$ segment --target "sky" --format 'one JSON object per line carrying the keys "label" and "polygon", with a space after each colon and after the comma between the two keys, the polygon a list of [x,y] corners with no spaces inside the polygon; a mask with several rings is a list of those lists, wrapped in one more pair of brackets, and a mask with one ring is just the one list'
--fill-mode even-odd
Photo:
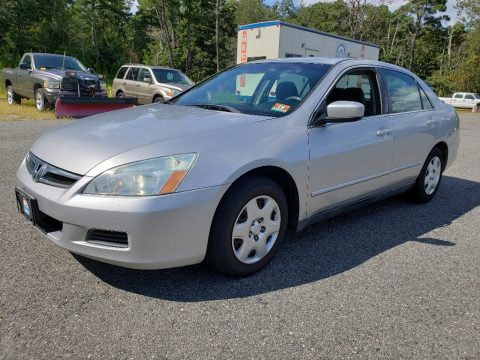
{"label": "sky", "polygon": [[[456,4],[456,0],[448,0],[446,14],[451,17],[450,23],[454,22],[456,18],[456,11],[453,6]],[[400,0],[386,0],[385,2],[389,4],[389,8],[392,12],[397,9],[408,1]],[[316,3],[320,1],[334,1],[332,0],[303,0],[304,4],[308,5]],[[272,5],[277,0],[267,0],[265,1],[268,5]],[[380,3],[380,0],[367,0],[367,2],[372,3]],[[299,0],[295,0],[293,1],[299,2]]]}
{"label": "sky", "polygon": [[[456,18],[456,11],[453,6],[456,4],[456,0],[448,0],[447,6],[447,10],[446,14],[450,16],[451,19],[449,23],[454,23]],[[392,11],[397,9],[408,1],[398,0],[386,0],[390,4],[389,7]],[[332,0],[303,0],[303,3],[307,5],[315,3],[321,1],[334,1]],[[138,1],[134,0],[131,11],[134,13],[137,11],[138,5]],[[264,0],[267,5],[273,5],[277,0]],[[293,0],[297,3],[300,3],[300,0]],[[379,0],[373,0],[373,2],[379,3]],[[372,0],[368,0],[368,2],[372,2]]]}

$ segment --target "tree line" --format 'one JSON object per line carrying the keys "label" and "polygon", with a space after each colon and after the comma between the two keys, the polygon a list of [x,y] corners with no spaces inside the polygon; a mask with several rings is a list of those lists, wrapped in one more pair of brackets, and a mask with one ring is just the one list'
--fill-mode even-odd
{"label": "tree line", "polygon": [[237,26],[244,24],[278,19],[319,30],[374,43],[380,46],[380,60],[406,67],[432,83],[441,96],[454,91],[480,91],[480,0],[457,0],[458,22],[450,22],[445,12],[447,0],[410,0],[395,11],[390,11],[387,4],[364,0],[341,0],[297,6],[293,0],[279,0],[269,7],[261,0],[140,0],[136,3],[137,11],[132,12],[133,0],[19,0],[6,2],[0,8],[0,66],[15,66],[24,52],[33,51],[67,54],[77,57],[85,64],[111,79],[122,64],[132,62],[171,66],[182,70],[197,81],[236,63]]}

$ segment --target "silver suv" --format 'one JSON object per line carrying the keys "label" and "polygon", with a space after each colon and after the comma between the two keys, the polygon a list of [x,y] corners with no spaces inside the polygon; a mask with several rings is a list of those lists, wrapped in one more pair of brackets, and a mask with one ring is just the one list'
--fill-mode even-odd
{"label": "silver suv", "polygon": [[166,67],[154,66],[149,66],[138,64],[129,64],[121,67],[118,72],[113,82],[113,92],[117,98],[130,97],[134,97],[138,98],[139,103],[144,104],[155,102],[161,102],[168,100],[194,85],[194,82],[179,70]]}

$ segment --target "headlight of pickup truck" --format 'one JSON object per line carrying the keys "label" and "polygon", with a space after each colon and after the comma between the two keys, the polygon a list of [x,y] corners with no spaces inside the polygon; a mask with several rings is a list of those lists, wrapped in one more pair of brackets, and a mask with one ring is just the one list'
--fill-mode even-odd
{"label": "headlight of pickup truck", "polygon": [[45,81],[44,82],[44,88],[55,89],[59,89],[60,87],[60,82],[58,81],[51,81],[47,80]]}
{"label": "headlight of pickup truck", "polygon": [[100,89],[104,91],[106,90],[106,83],[104,81],[100,81]]}
{"label": "headlight of pickup truck", "polygon": [[93,179],[86,187],[83,191],[84,194],[103,195],[130,196],[148,196],[174,193],[194,163],[197,157],[197,153],[189,153],[177,155],[167,156],[146,160],[139,161],[113,168],[106,171]]}

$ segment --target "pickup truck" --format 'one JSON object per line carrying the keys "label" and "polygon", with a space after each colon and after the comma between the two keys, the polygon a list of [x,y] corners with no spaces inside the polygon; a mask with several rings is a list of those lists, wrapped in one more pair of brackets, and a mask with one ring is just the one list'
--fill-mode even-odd
{"label": "pickup truck", "polygon": [[93,97],[97,96],[102,97],[107,97],[106,84],[99,75],[93,74],[93,69],[87,69],[80,61],[73,57],[61,55],[41,53],[25,53],[21,59],[18,67],[14,69],[10,68],[6,68],[2,70],[2,82],[7,90],[7,102],[11,105],[20,103],[22,98],[34,98],[37,110],[42,111],[54,106],[56,100],[60,97],[77,97],[88,96]]}
{"label": "pickup truck", "polygon": [[476,93],[461,92],[457,92],[451,97],[440,97],[439,99],[444,102],[458,108],[468,108],[472,109],[476,104],[480,109],[480,95]]}

